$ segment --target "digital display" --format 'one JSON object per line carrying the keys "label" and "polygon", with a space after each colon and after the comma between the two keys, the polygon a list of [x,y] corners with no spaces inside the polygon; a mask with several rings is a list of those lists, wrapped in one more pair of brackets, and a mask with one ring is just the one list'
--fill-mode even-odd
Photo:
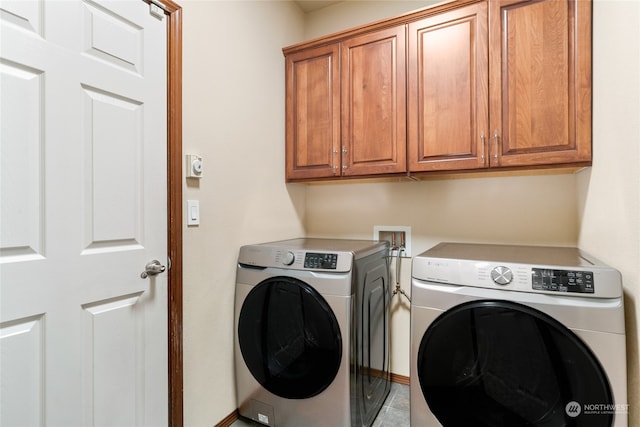
{"label": "digital display", "polygon": [[336,269],[338,256],[337,254],[323,253],[306,253],[304,261],[304,268],[321,269]]}
{"label": "digital display", "polygon": [[559,292],[590,293],[595,293],[593,272],[585,271],[556,270],[551,269],[532,268],[532,289],[539,290]]}

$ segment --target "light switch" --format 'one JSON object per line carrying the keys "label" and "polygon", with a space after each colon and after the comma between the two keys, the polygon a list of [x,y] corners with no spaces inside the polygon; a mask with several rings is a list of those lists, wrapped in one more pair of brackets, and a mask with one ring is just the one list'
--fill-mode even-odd
{"label": "light switch", "polygon": [[199,225],[200,221],[199,206],[199,200],[187,200],[187,225]]}

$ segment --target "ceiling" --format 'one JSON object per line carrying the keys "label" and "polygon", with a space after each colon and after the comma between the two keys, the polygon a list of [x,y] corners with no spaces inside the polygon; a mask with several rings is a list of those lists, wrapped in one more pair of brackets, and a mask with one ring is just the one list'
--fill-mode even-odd
{"label": "ceiling", "polygon": [[300,8],[303,12],[307,13],[315,11],[334,4],[342,2],[340,0],[336,1],[327,1],[305,0],[293,0]]}

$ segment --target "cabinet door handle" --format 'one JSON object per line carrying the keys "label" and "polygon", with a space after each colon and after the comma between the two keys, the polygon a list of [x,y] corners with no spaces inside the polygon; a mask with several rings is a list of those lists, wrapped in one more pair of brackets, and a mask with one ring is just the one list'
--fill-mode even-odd
{"label": "cabinet door handle", "polygon": [[499,157],[498,152],[499,154],[499,136],[497,131],[495,131],[494,134],[493,138],[495,143],[495,148],[493,156],[496,163],[497,165],[498,163]]}
{"label": "cabinet door handle", "polygon": [[481,142],[481,161],[484,165],[485,159],[485,142],[486,138],[483,132],[480,136]]}

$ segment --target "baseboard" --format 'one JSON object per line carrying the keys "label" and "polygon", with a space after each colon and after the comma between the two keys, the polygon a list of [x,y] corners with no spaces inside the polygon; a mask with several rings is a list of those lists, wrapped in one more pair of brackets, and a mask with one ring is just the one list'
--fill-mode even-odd
{"label": "baseboard", "polygon": [[232,425],[235,421],[239,419],[239,413],[237,409],[236,410],[227,416],[213,427],[228,427]]}
{"label": "baseboard", "polygon": [[410,385],[410,379],[409,377],[397,374],[392,373],[390,374],[391,380],[391,381],[397,383],[405,385]]}
{"label": "baseboard", "polygon": [[[235,410],[214,426],[215,427],[230,427],[235,421],[239,419],[239,414],[238,409]],[[397,383],[405,385],[410,385],[410,378],[406,376],[391,373],[390,376],[391,381]]]}

